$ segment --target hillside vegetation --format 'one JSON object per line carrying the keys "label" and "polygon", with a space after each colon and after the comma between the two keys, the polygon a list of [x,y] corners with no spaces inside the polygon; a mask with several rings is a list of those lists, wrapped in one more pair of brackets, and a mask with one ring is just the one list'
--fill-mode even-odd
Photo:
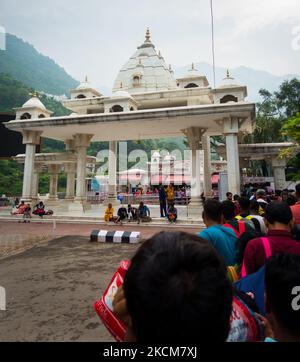
{"label": "hillside vegetation", "polygon": [[6,50],[0,50],[0,73],[10,74],[15,79],[38,91],[41,91],[50,94],[57,95],[68,94],[70,89],[74,88],[80,83],[74,79],[61,67],[50,58],[39,53],[32,45],[13,35],[8,33],[6,36]]}

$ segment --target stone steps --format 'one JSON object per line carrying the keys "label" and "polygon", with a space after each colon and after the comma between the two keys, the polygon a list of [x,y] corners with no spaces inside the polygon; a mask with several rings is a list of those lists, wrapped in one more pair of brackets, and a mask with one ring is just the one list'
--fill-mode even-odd
{"label": "stone steps", "polygon": [[[114,225],[114,223],[108,223],[102,220],[97,217],[79,216],[57,216],[45,217],[42,219],[35,215],[29,220],[32,222],[38,222],[53,223],[54,221],[57,223],[74,223],[89,224],[110,225]],[[148,223],[140,223],[139,226],[136,222],[128,223],[130,222],[123,223],[123,226],[134,225],[135,227],[152,226],[160,226],[174,228],[186,227],[197,228],[204,228],[204,223],[198,220],[189,219],[185,219],[177,220],[176,224],[169,224],[169,222],[163,219],[157,218],[152,218],[152,221]],[[0,220],[12,221],[16,221],[22,218],[22,215],[0,215]]]}

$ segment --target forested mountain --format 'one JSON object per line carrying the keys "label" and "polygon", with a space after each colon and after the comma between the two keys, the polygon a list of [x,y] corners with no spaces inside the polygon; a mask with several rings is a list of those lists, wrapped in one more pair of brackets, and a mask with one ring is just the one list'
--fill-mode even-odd
{"label": "forested mountain", "polygon": [[[14,107],[21,107],[30,97],[30,93],[34,92],[37,89],[30,87],[15,79],[11,75],[3,73],[0,73],[0,112],[12,112]],[[39,97],[43,104],[49,109],[54,112],[54,116],[68,115],[70,113],[61,103],[57,101],[52,97],[44,94],[40,94]]]}
{"label": "forested mountain", "polygon": [[38,52],[32,45],[13,35],[8,33],[6,36],[6,50],[0,50],[0,73],[5,73],[10,75],[15,79],[22,82],[27,86],[46,93],[56,95],[68,94],[70,89],[74,88],[80,83],[74,79],[61,67],[50,58]]}

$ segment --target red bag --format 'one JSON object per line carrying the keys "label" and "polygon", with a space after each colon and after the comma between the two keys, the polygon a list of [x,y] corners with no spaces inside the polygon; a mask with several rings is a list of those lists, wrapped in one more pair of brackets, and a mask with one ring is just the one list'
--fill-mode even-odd
{"label": "red bag", "polygon": [[260,321],[247,305],[238,297],[234,295],[232,306],[232,311],[230,321],[230,331],[226,342],[257,342],[263,340],[263,330]]}
{"label": "red bag", "polygon": [[120,266],[114,274],[101,299],[95,302],[94,306],[95,310],[105,326],[115,339],[119,342],[125,341],[124,340],[126,332],[126,327],[123,322],[118,319],[113,313],[113,308],[112,303],[115,295],[118,289],[123,283],[125,275],[130,265],[130,261],[121,261]]}

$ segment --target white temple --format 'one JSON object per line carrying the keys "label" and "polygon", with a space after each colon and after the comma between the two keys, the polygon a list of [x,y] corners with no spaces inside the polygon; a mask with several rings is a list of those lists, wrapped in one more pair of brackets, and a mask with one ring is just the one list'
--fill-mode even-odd
{"label": "white temple", "polygon": [[[201,188],[197,150],[204,150],[204,194],[211,195],[211,166],[210,137],[216,135],[224,135],[226,142],[224,156],[227,160],[228,188],[233,193],[240,193],[240,165],[238,139],[243,135],[252,132],[255,125],[255,104],[246,101],[247,89],[246,85],[239,85],[228,72],[221,84],[214,89],[209,84],[205,75],[192,64],[191,68],[185,76],[175,80],[173,71],[152,43],[149,30],[147,30],[145,40],[119,72],[114,83],[112,96],[108,97],[93,89],[87,79],[71,92],[71,98],[62,102],[65,107],[72,111],[71,116],[51,117],[51,112],[47,110],[37,98],[33,97],[21,107],[16,109],[16,120],[5,123],[7,128],[23,133],[23,142],[26,146],[26,155],[20,156],[24,161],[23,199],[31,201],[37,194],[37,179],[40,165],[46,164],[57,175],[58,165],[65,168],[68,176],[67,197],[74,204],[81,204],[86,198],[86,189],[85,184],[87,165],[96,161],[87,157],[87,147],[94,141],[109,141],[110,146],[109,173],[109,200],[116,200],[116,184],[117,170],[116,163],[117,141],[153,139],[171,137],[186,136],[192,153],[192,176],[194,180],[191,192],[192,198],[190,206],[197,207],[200,203]],[[36,155],[36,147],[40,142],[40,136],[63,141],[66,145],[66,150],[63,154]],[[52,177],[52,197],[55,198],[57,177]]]}

